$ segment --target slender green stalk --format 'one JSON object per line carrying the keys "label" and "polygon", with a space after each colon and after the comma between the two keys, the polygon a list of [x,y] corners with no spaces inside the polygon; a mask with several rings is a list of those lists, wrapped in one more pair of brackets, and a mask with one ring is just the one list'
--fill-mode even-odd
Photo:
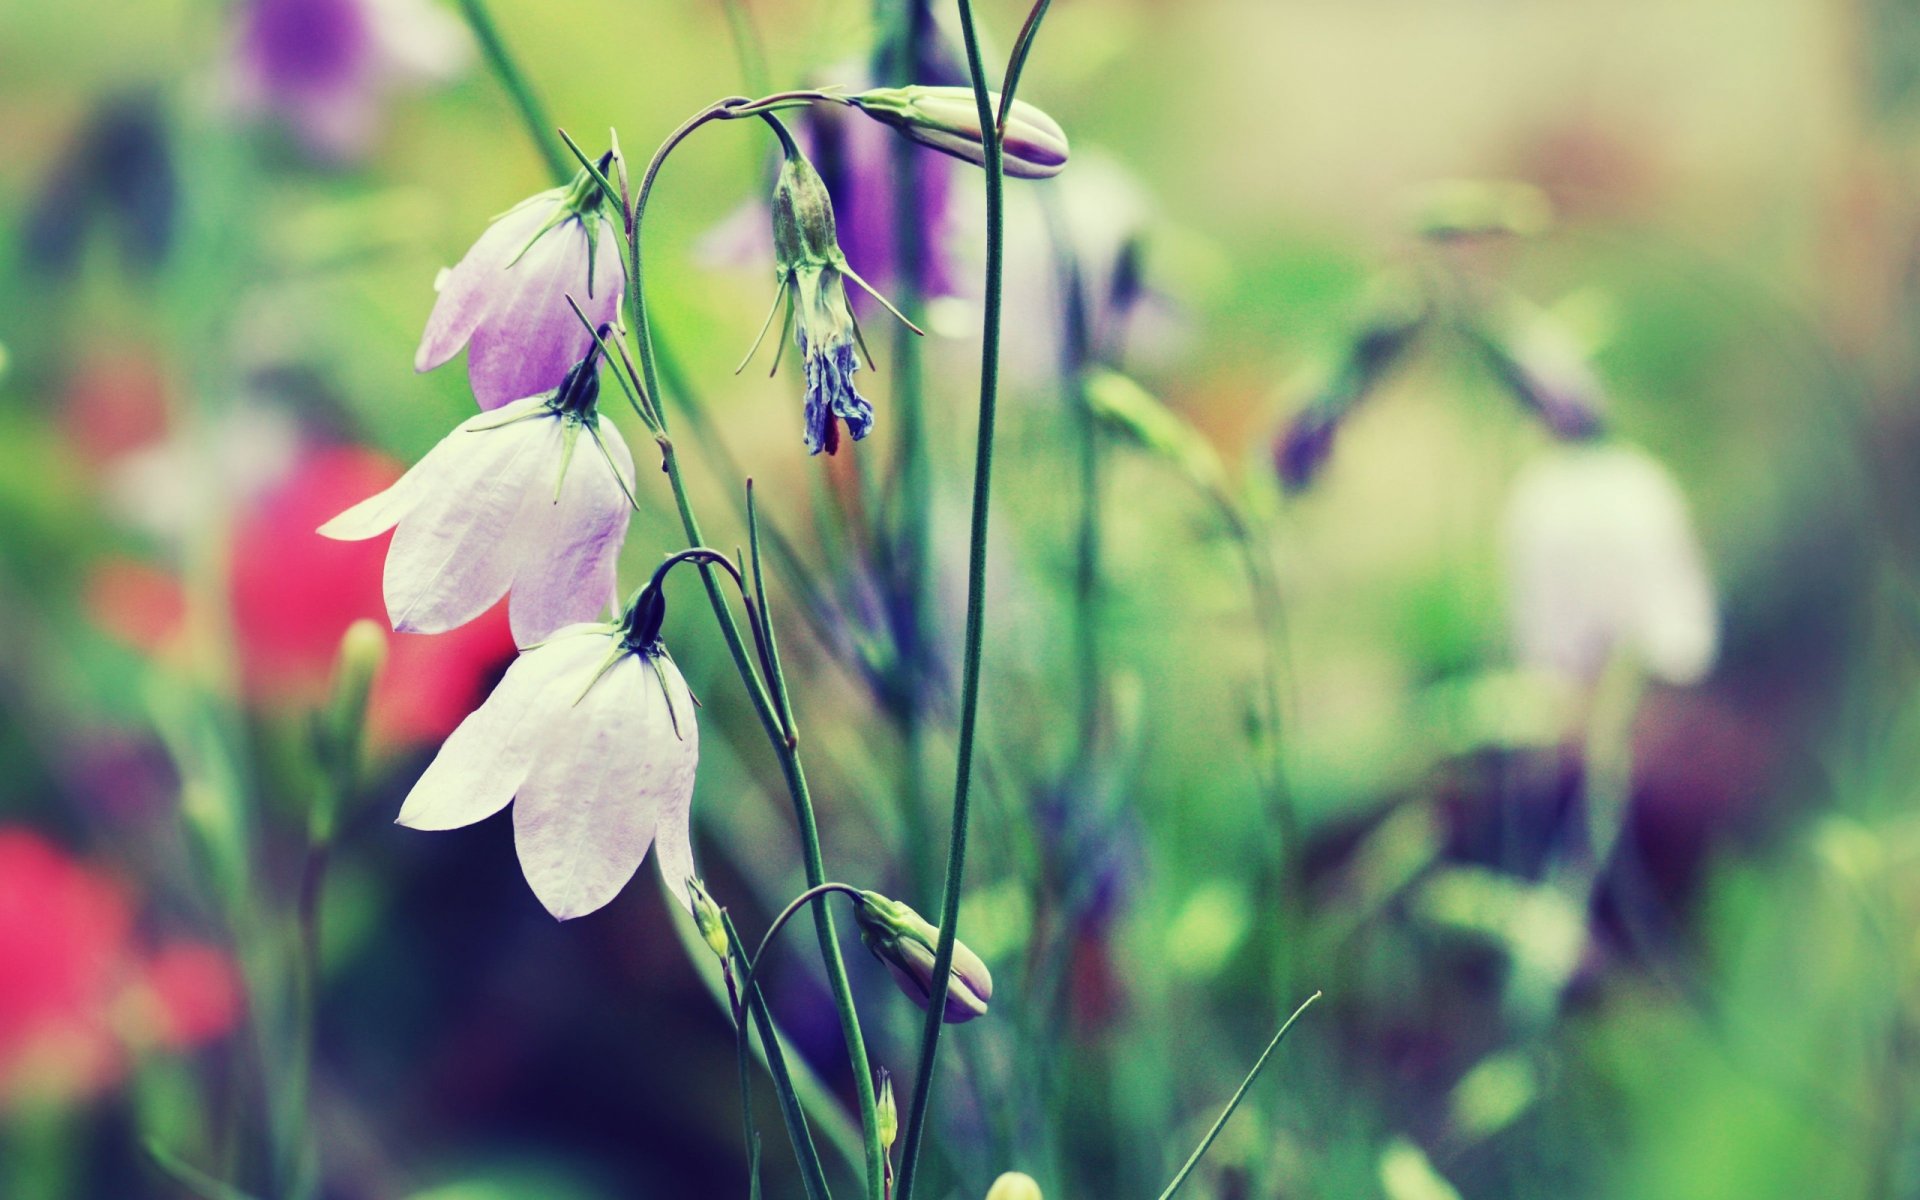
{"label": "slender green stalk", "polygon": [[[691,545],[705,544],[666,423],[643,287],[643,222],[646,205],[663,164],[674,148],[707,122],[734,116],[756,102],[733,96],[700,110],[673,132],[651,158],[627,211],[628,288],[627,301],[631,338],[638,358],[644,392],[651,397],[662,426],[657,439],[686,537]],[[751,664],[737,624],[710,566],[702,563],[701,572],[716,619],[779,760],[799,824],[804,870],[810,887],[827,881],[816,818],[797,741],[787,737],[766,686],[761,684]],[[885,1159],[879,1143],[872,1072],[831,914],[824,896],[816,898],[814,910],[817,937],[853,1070],[866,1144],[867,1195],[873,1200],[881,1200]],[[783,97],[771,97],[757,104],[779,104]]]}
{"label": "slender green stalk", "polygon": [[[969,555],[968,602],[963,649],[962,696],[949,853],[941,906],[940,935],[931,976],[942,987],[951,971],[965,871],[974,743],[977,733],[991,485],[998,383],[1005,225],[1002,144],[983,63],[970,0],[959,0],[959,14],[983,141],[986,200],[986,258],[979,410]],[[928,1004],[897,1189],[898,1200],[911,1200],[931,1093],[944,1012],[942,1004]],[[1039,0],[1028,26],[1035,32],[1048,0]],[[1031,32],[1019,43],[1022,54],[1032,46]],[[1009,79],[1018,76],[1019,62],[1009,64]],[[1002,107],[1012,102],[1012,93],[1002,92]]]}
{"label": "slender green stalk", "polygon": [[[784,1053],[763,991],[753,981],[750,967],[736,990],[733,960],[741,958],[739,934],[724,909],[721,914],[733,958],[723,963],[723,971],[735,1016],[743,1108],[747,1102],[748,1077],[747,1063],[751,1040],[741,1020],[744,1011],[750,1012],[761,1037],[764,1056],[800,1166],[809,1200],[828,1200],[829,1190],[804,1112],[790,1077]],[[748,1116],[748,1152],[755,1161],[753,1180],[757,1192],[757,1152]]]}
{"label": "slender green stalk", "polygon": [[565,154],[555,141],[555,125],[542,102],[506,48],[483,0],[460,0],[462,12],[491,68],[515,104],[550,172],[558,183],[564,183],[573,176],[574,171]]}
{"label": "slender green stalk", "polygon": [[1221,1114],[1183,1165],[1160,1195],[1158,1200],[1171,1200],[1203,1158],[1273,1054],[1297,1020],[1322,995],[1317,990],[1301,1004],[1280,1028],[1228,1102]]}

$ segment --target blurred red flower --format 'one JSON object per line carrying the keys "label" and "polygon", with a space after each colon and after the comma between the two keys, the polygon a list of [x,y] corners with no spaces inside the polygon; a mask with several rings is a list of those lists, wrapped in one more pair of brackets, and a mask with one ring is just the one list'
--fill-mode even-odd
{"label": "blurred red flower", "polygon": [[20,827],[0,827],[0,1109],[28,1098],[38,1102],[74,1101],[97,1094],[120,1080],[132,1056],[152,1049],[185,1049],[220,1036],[234,1025],[240,1003],[237,975],[222,951],[197,943],[171,943],[149,954],[134,935],[134,906],[128,891],[110,876],[73,859],[38,834]]}
{"label": "blurred red flower", "polygon": [[[341,638],[356,619],[387,620],[381,581],[389,536],[361,542],[335,542],[314,532],[326,520],[396,481],[401,467],[384,455],[358,447],[338,446],[310,450],[300,458],[289,477],[255,502],[234,530],[231,557],[233,622],[242,651],[244,681],[249,697],[268,702],[318,702],[330,679]],[[443,738],[485,697],[494,679],[515,652],[503,602],[467,626],[438,636],[396,635],[391,639],[389,660],[373,691],[370,720],[376,736],[399,742]]]}

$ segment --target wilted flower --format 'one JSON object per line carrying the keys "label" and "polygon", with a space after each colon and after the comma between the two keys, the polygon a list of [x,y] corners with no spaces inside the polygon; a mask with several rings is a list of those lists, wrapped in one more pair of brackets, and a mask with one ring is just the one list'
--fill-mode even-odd
{"label": "wilted flower", "polygon": [[[848,97],[848,102],[876,119],[895,127],[912,140],[979,166],[984,164],[983,134],[976,97],[971,87],[911,87],[874,89]],[[1065,132],[1049,115],[1027,102],[1015,99],[1008,114],[1002,140],[1003,171],[1008,177],[1036,179],[1057,175],[1067,163],[1069,150]],[[991,107],[997,114],[1002,100],[996,92],[989,97]]]}
{"label": "wilted flower", "polygon": [[[525,647],[568,625],[597,618],[613,600],[617,559],[631,515],[632,459],[621,437],[601,434],[594,359],[590,356],[569,375],[566,387],[469,418],[391,487],[336,516],[319,529],[324,536],[342,540],[364,540],[396,528],[386,559],[384,590],[389,619],[397,632],[438,633],[464,625],[510,592],[510,618],[515,640]],[[575,455],[583,431],[601,451]]]}
{"label": "wilted flower", "polygon": [[615,320],[625,285],[619,237],[605,213],[605,196],[584,170],[570,186],[542,192],[522,202],[492,223],[456,267],[441,272],[435,286],[439,294],[416,352],[415,369],[422,372],[441,366],[466,346],[470,382],[480,408],[489,409],[556,388],[570,366],[596,345],[593,337],[566,302],[570,295],[596,327]]}
{"label": "wilted flower", "polygon": [[393,82],[410,78],[430,81],[450,77],[466,64],[472,48],[462,22],[428,0],[250,0],[242,6],[235,56],[236,89],[243,107],[270,110],[283,118],[311,152],[330,158],[347,158],[363,154],[376,129],[383,94]]}
{"label": "wilted flower", "polygon": [[773,197],[772,220],[778,294],[761,333],[762,338],[783,301],[805,371],[805,439],[812,454],[837,452],[840,421],[855,441],[865,438],[873,422],[872,407],[854,386],[853,377],[859,366],[855,349],[865,350],[858,324],[846,298],[845,279],[851,279],[886,304],[848,263],[838,243],[832,201],[818,173],[790,141]]}
{"label": "wilted flower", "polygon": [[[890,971],[903,992],[924,1009],[933,993],[935,956],[940,932],[909,906],[872,891],[862,891],[854,911],[864,944]],[[985,1014],[992,994],[992,978],[985,964],[965,944],[955,941],[942,1019],[947,1023],[961,1023]]]}
{"label": "wilted flower", "polygon": [[1580,677],[1592,677],[1619,651],[1632,652],[1652,675],[1674,684],[1693,683],[1705,675],[1714,658],[1718,634],[1713,593],[1681,491],[1664,467],[1644,452],[1622,445],[1559,448],[1526,469],[1513,491],[1505,521],[1512,613],[1519,653],[1526,663]]}
{"label": "wilted flower", "polygon": [[676,666],[657,640],[657,621],[636,620],[632,611],[621,625],[585,624],[570,627],[520,655],[487,701],[456,729],[406,798],[398,822],[419,830],[446,830],[484,820],[512,802],[517,851],[527,881],[548,912],[563,920],[591,913],[615,898],[653,847],[669,892],[691,908],[687,882],[695,876],[688,824],[699,742],[693,698]]}

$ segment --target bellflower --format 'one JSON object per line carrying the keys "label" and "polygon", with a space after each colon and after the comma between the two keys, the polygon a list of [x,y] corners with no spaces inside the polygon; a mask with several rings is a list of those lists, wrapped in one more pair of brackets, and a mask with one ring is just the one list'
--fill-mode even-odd
{"label": "bellflower", "polygon": [[865,438],[873,423],[872,405],[857,391],[853,377],[859,366],[856,349],[864,353],[864,342],[846,294],[845,281],[851,279],[886,304],[847,262],[838,242],[832,201],[820,175],[789,140],[773,198],[772,215],[778,294],[761,333],[762,338],[783,301],[805,371],[805,439],[811,453],[835,453],[840,445],[840,422],[855,441]]}
{"label": "bellflower", "polygon": [[1633,653],[1652,676],[1677,685],[1697,682],[1712,665],[1718,634],[1713,591],[1680,489],[1664,467],[1643,451],[1619,445],[1561,447],[1528,468],[1514,488],[1505,521],[1513,627],[1521,659],[1529,664],[1582,678],[1594,677],[1615,652]]}
{"label": "bellflower", "polygon": [[[593,360],[590,356],[569,373],[567,387],[468,419],[392,486],[331,519],[319,532],[339,540],[363,540],[396,529],[386,560],[383,593],[394,630],[437,634],[473,620],[510,591],[510,619],[516,643],[527,647],[564,626],[599,617],[614,595],[616,561],[630,520],[633,461],[621,437],[601,434]],[[583,431],[601,451],[575,455]]]}
{"label": "bellflower", "polygon": [[595,327],[615,320],[625,285],[619,237],[605,213],[605,196],[584,170],[571,185],[536,194],[501,216],[484,232],[456,267],[442,272],[435,284],[438,296],[416,353],[415,370],[423,372],[441,366],[466,347],[470,382],[481,409],[489,409],[554,388],[570,366],[594,347],[594,338],[566,304],[570,294]]}
{"label": "bellflower", "polygon": [[1478,331],[1476,337],[1485,358],[1502,383],[1555,437],[1573,442],[1598,436],[1603,431],[1604,389],[1573,333],[1545,315],[1516,312],[1498,332]]}
{"label": "bellflower", "polygon": [[573,625],[520,655],[485,703],[455,730],[403,802],[398,823],[429,832],[465,826],[487,818],[512,803],[516,848],[523,872],[537,899],[561,921],[594,912],[615,898],[652,848],[670,892],[686,907],[694,871],[688,822],[699,746],[694,701],[679,671],[657,639],[657,622],[636,621],[631,611],[625,623]]}

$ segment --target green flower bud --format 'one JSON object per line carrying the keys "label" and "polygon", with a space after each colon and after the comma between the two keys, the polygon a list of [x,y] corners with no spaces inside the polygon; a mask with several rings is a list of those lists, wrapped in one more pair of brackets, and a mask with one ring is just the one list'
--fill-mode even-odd
{"label": "green flower bud", "polygon": [[687,885],[691,907],[698,931],[708,946],[723,963],[730,957],[730,942],[720,909],[697,879],[688,879]]}
{"label": "green flower bud", "polygon": [[[933,994],[935,957],[940,932],[909,906],[871,891],[863,891],[854,912],[864,944],[891,972],[902,991],[924,1009]],[[947,984],[942,1019],[947,1023],[961,1023],[985,1014],[991,997],[992,979],[984,963],[965,945],[956,941]]]}
{"label": "green flower bud", "polygon": [[1021,1172],[1013,1171],[1004,1173],[996,1179],[986,1195],[985,1200],[1043,1200],[1042,1193],[1036,1181],[1030,1176]]}
{"label": "green flower bud", "polygon": [[[912,140],[977,165],[984,165],[983,133],[975,94],[970,87],[910,87],[871,90],[848,98],[850,103],[872,117],[894,127]],[[1037,107],[1016,99],[1007,115],[1002,142],[1003,171],[1008,177],[1035,179],[1056,176],[1065,166],[1070,152],[1066,135],[1056,121]],[[990,95],[990,105],[997,113],[1002,98],[996,93]]]}
{"label": "green flower bud", "polygon": [[883,1150],[890,1150],[897,1137],[899,1123],[897,1106],[889,1072],[884,1067],[879,1070],[879,1090],[876,1103],[876,1130]]}

